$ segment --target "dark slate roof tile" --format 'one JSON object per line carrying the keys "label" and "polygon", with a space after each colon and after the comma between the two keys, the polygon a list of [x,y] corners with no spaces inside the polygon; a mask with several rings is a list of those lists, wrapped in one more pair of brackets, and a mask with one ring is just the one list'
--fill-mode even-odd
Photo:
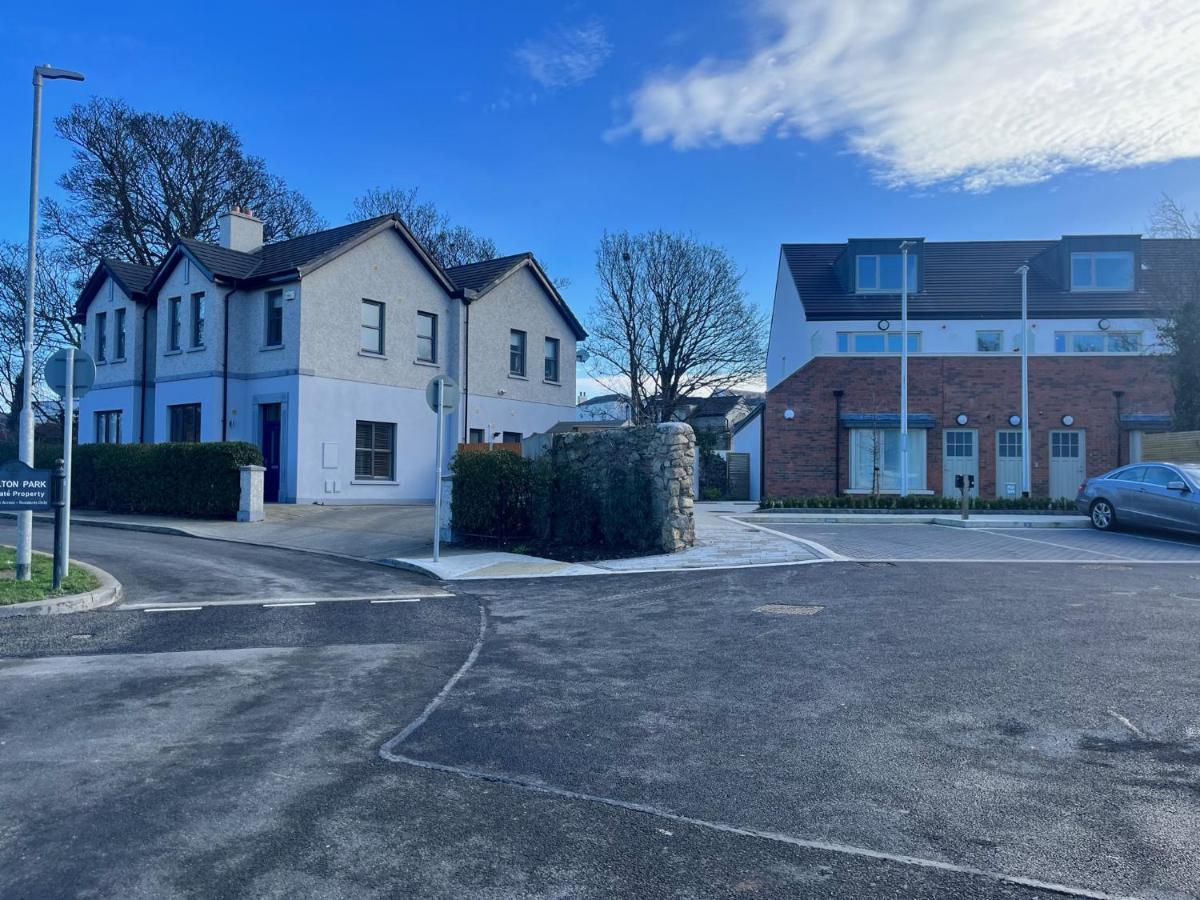
{"label": "dark slate roof tile", "polygon": [[[1014,274],[1018,267],[1060,244],[1055,240],[1032,241],[925,242],[921,290],[909,295],[909,319],[968,319],[1013,318],[1020,316],[1020,278]],[[1189,254],[1200,252],[1200,242],[1168,239],[1142,239],[1141,260],[1146,271],[1138,273],[1139,289],[1131,292],[1074,292],[1064,290],[1033,266],[1029,274],[1029,312],[1032,317],[1153,316],[1163,312],[1164,298],[1153,289],[1154,277],[1186,267]],[[856,294],[845,292],[836,275],[835,263],[848,245],[842,244],[783,244],[782,252],[809,320],[899,319],[901,298],[899,294]]]}
{"label": "dark slate roof tile", "polygon": [[528,253],[521,253],[450,268],[446,270],[449,278],[458,288],[478,291],[490,285],[521,263],[532,256]]}
{"label": "dark slate roof tile", "polygon": [[253,253],[259,263],[253,273],[254,278],[265,278],[286,273],[302,267],[326,255],[345,243],[369,231],[393,216],[385,215],[266,245]]}
{"label": "dark slate roof tile", "polygon": [[102,261],[113,276],[128,294],[143,293],[153,278],[155,271],[154,267],[107,258]]}

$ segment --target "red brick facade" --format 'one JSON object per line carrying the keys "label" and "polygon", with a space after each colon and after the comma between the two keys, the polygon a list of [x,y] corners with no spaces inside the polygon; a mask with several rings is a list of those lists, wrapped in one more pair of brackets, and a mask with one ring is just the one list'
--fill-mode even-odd
{"label": "red brick facade", "polygon": [[[765,471],[767,496],[833,495],[837,482],[844,493],[849,484],[849,431],[837,424],[835,390],[842,390],[841,413],[893,413],[899,410],[900,362],[898,357],[816,357],[768,393],[765,414]],[[1173,404],[1171,386],[1161,359],[1150,356],[1032,356],[1028,362],[1033,496],[1048,495],[1049,430],[1063,428],[1062,416],[1074,416],[1073,428],[1085,431],[1086,471],[1089,477],[1117,466],[1119,440],[1121,462],[1129,462],[1129,436],[1118,427],[1116,390],[1125,392],[1120,399],[1120,415],[1170,413]],[[980,496],[996,496],[996,430],[1010,428],[1009,416],[1020,413],[1020,358],[914,355],[909,358],[909,414],[933,414],[935,426],[927,431],[927,488],[938,494],[953,494],[953,485],[942,486],[942,430],[955,427],[958,414],[969,416],[967,427],[978,430]],[[840,444],[840,479],[835,476],[835,433]],[[794,419],[784,418],[786,409],[794,410]]]}

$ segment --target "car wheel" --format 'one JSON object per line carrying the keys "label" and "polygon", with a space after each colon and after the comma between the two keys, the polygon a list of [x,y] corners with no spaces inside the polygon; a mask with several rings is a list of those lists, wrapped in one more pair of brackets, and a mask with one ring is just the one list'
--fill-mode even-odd
{"label": "car wheel", "polygon": [[1090,509],[1090,519],[1094,528],[1103,531],[1110,531],[1116,528],[1116,513],[1110,502],[1104,499],[1094,501]]}

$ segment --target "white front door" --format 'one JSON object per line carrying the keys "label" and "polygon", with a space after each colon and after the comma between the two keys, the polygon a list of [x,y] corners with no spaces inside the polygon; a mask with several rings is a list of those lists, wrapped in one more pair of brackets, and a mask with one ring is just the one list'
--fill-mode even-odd
{"label": "white front door", "polygon": [[973,429],[952,429],[944,431],[942,496],[961,497],[959,490],[955,486],[956,475],[975,476],[975,485],[970,492],[971,497],[979,497],[979,463],[977,432]]}
{"label": "white front door", "polygon": [[1049,491],[1051,499],[1070,498],[1076,497],[1080,486],[1085,477],[1085,433],[1081,430],[1055,430],[1050,432],[1050,466]]}
{"label": "white front door", "polygon": [[1018,430],[999,430],[997,436],[996,493],[998,497],[1020,497],[1022,492],[1023,469],[1022,432]]}

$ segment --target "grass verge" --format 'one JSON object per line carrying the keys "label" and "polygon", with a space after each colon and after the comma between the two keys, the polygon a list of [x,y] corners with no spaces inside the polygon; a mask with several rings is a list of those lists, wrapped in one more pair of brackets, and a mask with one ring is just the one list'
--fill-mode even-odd
{"label": "grass verge", "polygon": [[93,574],[79,567],[71,565],[63,581],[61,589],[56,592],[53,588],[53,560],[51,556],[35,552],[32,557],[32,577],[30,581],[20,582],[15,580],[16,550],[12,547],[0,547],[0,606],[39,600],[85,592],[99,587],[99,581]]}

